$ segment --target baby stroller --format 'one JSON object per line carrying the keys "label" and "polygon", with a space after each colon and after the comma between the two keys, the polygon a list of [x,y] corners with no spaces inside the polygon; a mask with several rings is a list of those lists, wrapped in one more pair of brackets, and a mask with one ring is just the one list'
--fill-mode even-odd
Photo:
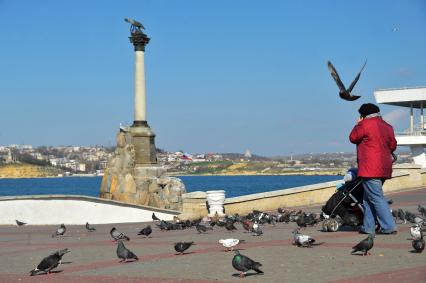
{"label": "baby stroller", "polygon": [[363,199],[363,188],[361,178],[358,178],[357,173],[357,169],[350,168],[344,178],[345,183],[338,186],[336,191],[322,208],[322,216],[325,220],[323,222],[323,230],[327,232],[336,232],[341,226],[345,225],[353,227],[356,227],[362,224],[363,218],[363,209],[362,205]]}

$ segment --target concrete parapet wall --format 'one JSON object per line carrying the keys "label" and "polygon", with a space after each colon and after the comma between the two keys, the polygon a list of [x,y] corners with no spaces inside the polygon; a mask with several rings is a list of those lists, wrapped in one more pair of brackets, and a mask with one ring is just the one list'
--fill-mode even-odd
{"label": "concrete parapet wall", "polygon": [[[335,191],[337,185],[344,181],[334,181],[317,184],[254,194],[231,198],[227,198],[224,205],[226,214],[235,214],[233,213],[245,214],[250,212],[255,209],[263,211],[268,210],[275,210],[279,207],[291,208],[292,207],[322,205],[328,200]],[[415,165],[395,166],[392,179],[386,181],[383,188],[385,193],[426,186],[426,171]],[[183,212],[180,218],[196,218],[206,216],[207,214],[205,192],[195,192],[183,195]]]}
{"label": "concrete parapet wall", "polygon": [[174,215],[179,215],[177,211],[162,209],[138,205],[134,205],[115,201],[85,196],[55,195],[46,195],[42,196],[0,197],[0,225],[15,225],[17,220],[33,225],[57,225],[62,224],[79,225],[87,223],[94,224],[122,223],[137,222],[143,222],[152,221],[152,213],[154,212],[160,218],[166,220],[172,220]]}

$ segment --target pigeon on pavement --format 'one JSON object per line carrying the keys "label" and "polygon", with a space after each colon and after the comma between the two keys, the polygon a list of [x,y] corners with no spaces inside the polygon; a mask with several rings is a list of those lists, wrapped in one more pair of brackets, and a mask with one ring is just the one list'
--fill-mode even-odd
{"label": "pigeon on pavement", "polygon": [[17,225],[18,226],[22,226],[27,224],[27,223],[19,221],[20,220],[15,220]]}
{"label": "pigeon on pavement", "polygon": [[403,222],[405,225],[407,221],[406,216],[404,211],[400,208],[399,210],[398,208],[398,218],[403,221]]}
{"label": "pigeon on pavement", "polygon": [[116,252],[117,256],[117,257],[121,259],[120,262],[127,262],[127,260],[133,260],[137,261],[138,259],[138,258],[135,254],[125,247],[123,241],[119,240],[118,243]]}
{"label": "pigeon on pavement", "polygon": [[368,237],[360,242],[352,248],[354,250],[350,253],[353,254],[359,251],[363,252],[363,256],[371,254],[367,252],[373,247],[374,243],[374,239],[373,241],[374,235],[370,234],[369,233]]}
{"label": "pigeon on pavement", "polygon": [[254,223],[252,229],[252,235],[255,236],[259,236],[263,234],[263,232],[260,228],[260,225],[258,223]]}
{"label": "pigeon on pavement", "polygon": [[416,239],[412,241],[412,246],[417,253],[422,253],[425,247],[425,240],[424,242],[423,238],[419,238],[421,239]]}
{"label": "pigeon on pavement", "polygon": [[412,237],[413,240],[415,240],[423,238],[423,232],[421,228],[421,225],[420,227],[417,223],[417,225],[412,225],[414,226],[410,227],[410,233]]}
{"label": "pigeon on pavement", "polygon": [[96,230],[92,225],[91,227],[87,221],[85,226],[87,231],[92,232],[96,231]]}
{"label": "pigeon on pavement", "polygon": [[130,238],[124,234],[120,232],[114,227],[110,230],[110,234],[112,238],[116,241],[121,240],[130,240]]}
{"label": "pigeon on pavement", "polygon": [[221,244],[226,248],[225,251],[232,251],[239,243],[243,243],[245,241],[243,240],[236,239],[230,238],[228,239],[220,239],[219,242]]}
{"label": "pigeon on pavement", "polygon": [[263,271],[259,269],[262,265],[261,263],[253,261],[253,260],[246,256],[239,253],[239,250],[234,250],[235,254],[232,260],[232,265],[236,270],[240,272],[240,277],[244,277],[247,273],[249,270],[253,270],[257,272],[259,274],[263,274]]}
{"label": "pigeon on pavement", "polygon": [[316,240],[307,235],[304,235],[299,233],[299,229],[295,229],[292,233],[293,233],[293,244],[297,245],[299,247],[312,247],[312,245],[315,241]]}
{"label": "pigeon on pavement", "polygon": [[233,230],[237,230],[238,229],[234,226],[234,222],[231,220],[227,220],[225,224],[226,231],[227,230],[233,232]]}
{"label": "pigeon on pavement", "polygon": [[52,238],[55,237],[59,236],[63,236],[65,234],[66,230],[66,228],[64,224],[61,224],[59,228],[52,234]]}
{"label": "pigeon on pavement", "polygon": [[420,205],[418,205],[418,211],[423,215],[421,216],[426,217],[426,208]]}
{"label": "pigeon on pavement", "polygon": [[199,225],[196,225],[196,229],[198,232],[199,233],[206,233],[208,229],[209,230],[212,230],[212,227],[207,227],[201,224],[197,224]]}
{"label": "pigeon on pavement", "polygon": [[150,237],[148,236],[152,233],[152,229],[150,225],[148,225],[139,232],[138,235],[142,235],[146,237]]}
{"label": "pigeon on pavement", "polygon": [[30,271],[30,276],[33,276],[38,274],[41,272],[43,272],[47,274],[51,272],[51,270],[57,267],[61,262],[63,255],[69,252],[69,250],[68,249],[65,249],[58,251],[46,257],[40,262],[36,268]]}
{"label": "pigeon on pavement", "polygon": [[155,221],[160,221],[160,219],[156,216],[154,212],[152,214],[152,220]]}
{"label": "pigeon on pavement", "polygon": [[174,247],[175,251],[179,253],[180,254],[184,254],[184,250],[185,251],[191,247],[193,245],[195,245],[194,242],[178,242],[176,243],[175,243]]}

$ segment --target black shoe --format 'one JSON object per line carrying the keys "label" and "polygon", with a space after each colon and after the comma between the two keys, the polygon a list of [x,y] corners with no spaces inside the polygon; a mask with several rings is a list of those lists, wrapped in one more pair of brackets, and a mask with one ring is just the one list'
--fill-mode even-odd
{"label": "black shoe", "polygon": [[396,235],[398,233],[395,229],[395,231],[389,232],[378,231],[377,234],[386,235]]}

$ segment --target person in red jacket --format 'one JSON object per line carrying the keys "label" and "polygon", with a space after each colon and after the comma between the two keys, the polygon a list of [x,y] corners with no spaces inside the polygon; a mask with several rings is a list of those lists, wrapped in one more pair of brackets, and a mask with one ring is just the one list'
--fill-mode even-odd
{"label": "person in red jacket", "polygon": [[361,177],[364,189],[363,202],[364,213],[363,224],[360,231],[362,233],[375,234],[376,221],[380,227],[378,233],[385,234],[392,234],[396,233],[396,225],[391,213],[389,205],[384,197],[382,187],[385,180],[391,178],[393,161],[392,154],[395,151],[397,144],[392,126],[387,123],[381,118],[379,107],[370,103],[361,105],[359,109],[360,117],[358,122],[352,130],[349,137],[350,141],[357,145],[358,176]]}

